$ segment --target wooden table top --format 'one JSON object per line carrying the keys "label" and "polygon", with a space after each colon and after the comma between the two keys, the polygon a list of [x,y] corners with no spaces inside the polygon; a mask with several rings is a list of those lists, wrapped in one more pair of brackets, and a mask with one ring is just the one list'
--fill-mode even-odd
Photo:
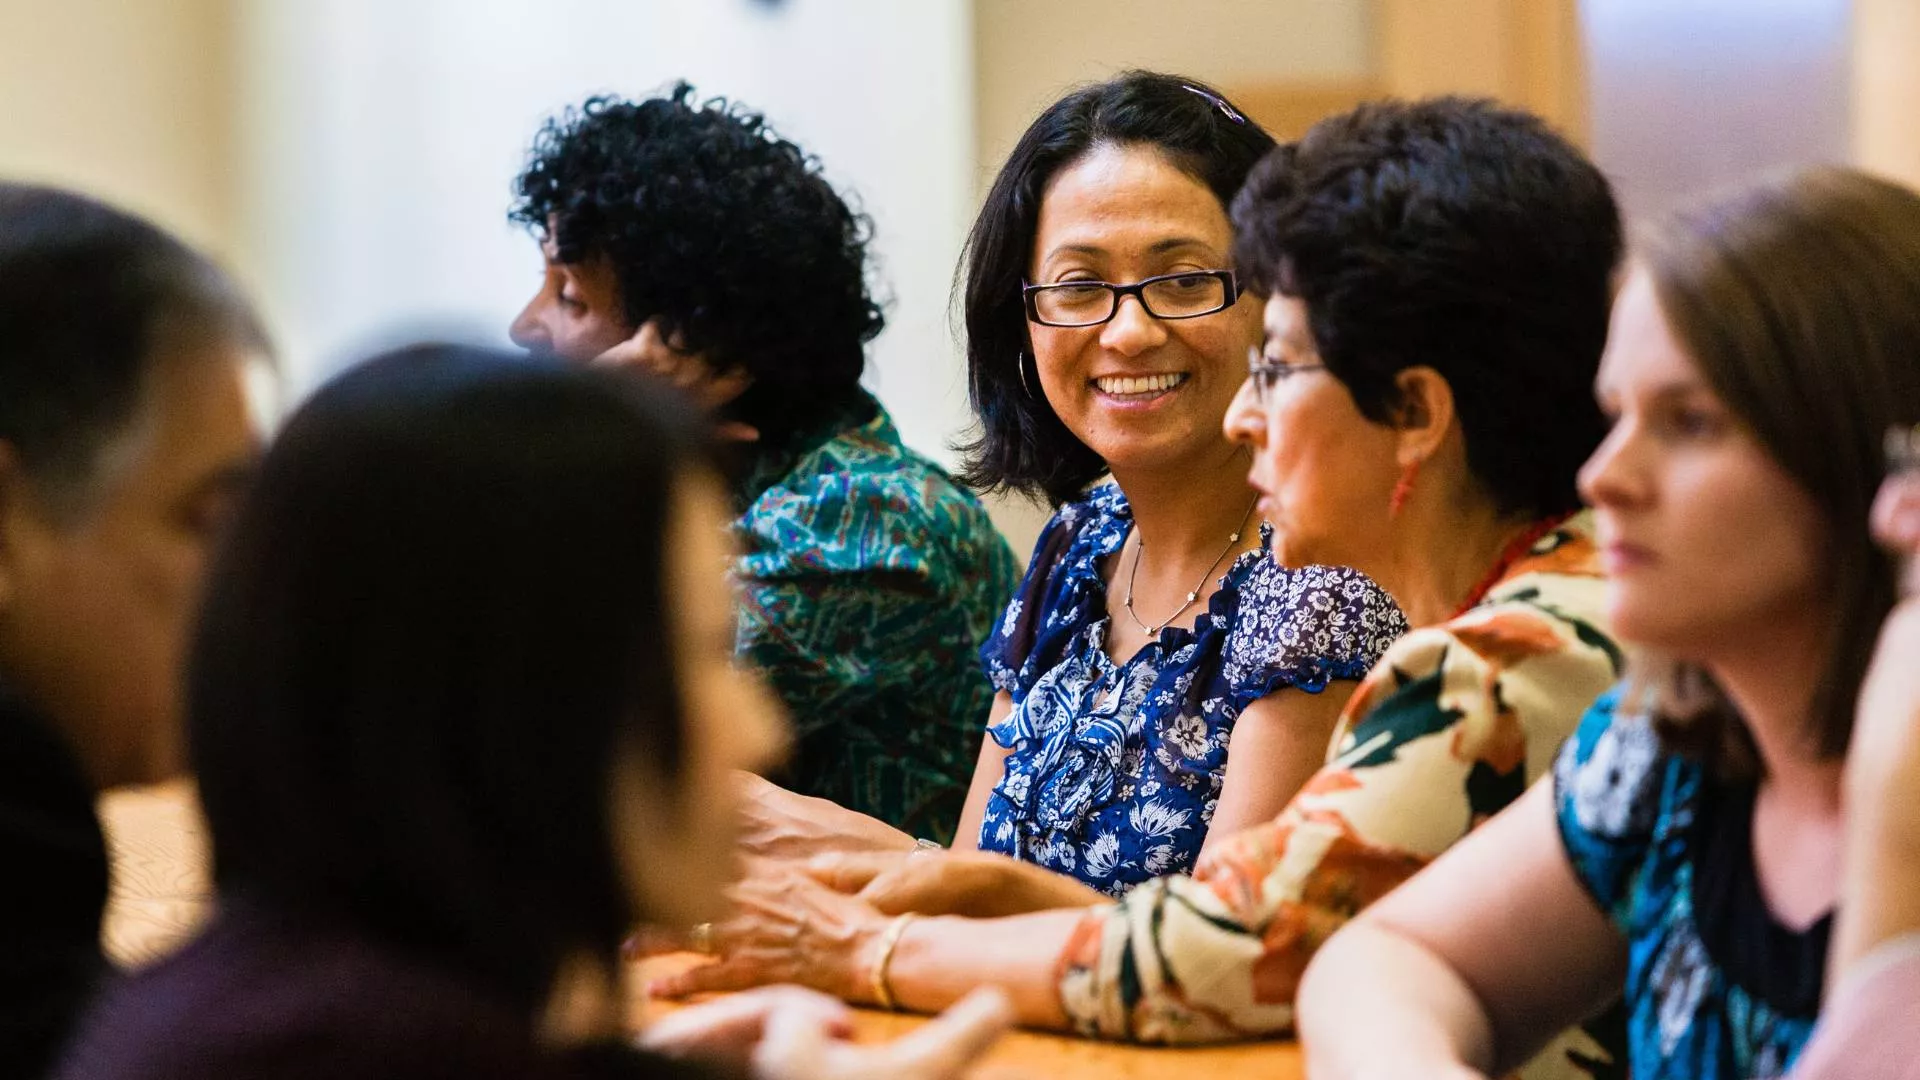
{"label": "wooden table top", "polygon": [[[1298,1080],[1305,1074],[1297,1044],[1287,1041],[1195,1048],[1144,1047],[1102,1042],[1049,1033],[1017,1030],[1004,1036],[970,1075],[971,1080],[1224,1080],[1241,1077]],[[905,1034],[926,1021],[924,1016],[859,1008],[855,1012],[856,1038],[861,1041],[882,1041]],[[643,961],[631,975],[636,987],[657,976],[701,962],[701,958],[689,953]],[[635,995],[636,1027],[647,1015],[658,1016],[682,1006],[671,1001],[647,1001]]]}

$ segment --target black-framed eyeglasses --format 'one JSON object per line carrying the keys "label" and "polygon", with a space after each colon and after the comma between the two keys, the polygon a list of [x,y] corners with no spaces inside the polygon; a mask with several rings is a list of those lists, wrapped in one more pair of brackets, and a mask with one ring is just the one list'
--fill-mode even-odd
{"label": "black-framed eyeglasses", "polygon": [[1087,327],[1103,324],[1116,316],[1121,298],[1132,294],[1150,316],[1165,320],[1194,318],[1215,313],[1234,305],[1239,295],[1237,280],[1232,270],[1182,272],[1156,276],[1126,285],[1097,281],[1076,281],[1043,285],[1024,284],[1022,291],[1028,319],[1038,324],[1055,327]]}
{"label": "black-framed eyeglasses", "polygon": [[1283,379],[1297,374],[1326,369],[1325,363],[1292,363],[1267,359],[1261,346],[1250,346],[1248,352],[1248,367],[1249,377],[1254,389],[1254,397],[1257,404],[1264,405],[1274,386]]}

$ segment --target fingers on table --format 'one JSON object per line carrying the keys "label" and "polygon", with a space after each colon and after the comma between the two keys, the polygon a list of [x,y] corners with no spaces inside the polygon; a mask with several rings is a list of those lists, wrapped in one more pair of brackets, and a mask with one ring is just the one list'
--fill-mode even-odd
{"label": "fingers on table", "polygon": [[773,980],[767,977],[764,964],[736,957],[729,957],[652,980],[647,987],[648,994],[655,997],[678,998],[702,993],[738,991],[765,985]]}

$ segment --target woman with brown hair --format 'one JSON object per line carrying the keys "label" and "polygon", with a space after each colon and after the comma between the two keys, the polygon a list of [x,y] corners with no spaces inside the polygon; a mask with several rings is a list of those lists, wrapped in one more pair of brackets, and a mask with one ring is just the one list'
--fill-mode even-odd
{"label": "woman with brown hair", "polygon": [[1614,429],[1582,473],[1582,492],[1596,508],[1613,630],[1640,649],[1638,673],[1593,708],[1545,783],[1337,935],[1313,962],[1300,997],[1300,1027],[1315,1077],[1485,1077],[1524,1059],[1546,1039],[1625,990],[1630,1072],[1636,1079],[1778,1077],[1794,1063],[1819,1007],[1830,917],[1839,891],[1843,753],[1875,636],[1894,599],[1894,566],[1868,536],[1868,510],[1881,474],[1881,433],[1920,414],[1920,195],[1848,170],[1819,169],[1771,179],[1678,216],[1641,248],[1618,299],[1596,389]]}

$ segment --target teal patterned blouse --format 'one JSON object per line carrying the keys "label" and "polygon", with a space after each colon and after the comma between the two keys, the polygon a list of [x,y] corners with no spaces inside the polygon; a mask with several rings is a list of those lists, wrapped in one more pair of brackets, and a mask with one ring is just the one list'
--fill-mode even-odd
{"label": "teal patterned blouse", "polygon": [[915,835],[948,842],[958,821],[994,692],[978,662],[978,651],[1018,581],[1015,558],[981,504],[935,464],[905,448],[883,407],[865,395],[834,423],[757,459],[736,493],[745,510],[735,524],[742,551],[736,574],[742,600],[736,654],[762,671],[788,709],[798,739],[785,780],[792,788],[874,816]]}
{"label": "teal patterned blouse", "polygon": [[1619,690],[1602,696],[1561,751],[1554,770],[1559,831],[1567,854],[1581,882],[1627,941],[1629,961],[1624,997],[1628,1075],[1637,1080],[1772,1080],[1788,1073],[1813,1027],[1821,993],[1831,916],[1799,932],[1773,922],[1752,865],[1752,785],[1737,786],[1713,779],[1703,765],[1666,750],[1644,710],[1622,708]]}

